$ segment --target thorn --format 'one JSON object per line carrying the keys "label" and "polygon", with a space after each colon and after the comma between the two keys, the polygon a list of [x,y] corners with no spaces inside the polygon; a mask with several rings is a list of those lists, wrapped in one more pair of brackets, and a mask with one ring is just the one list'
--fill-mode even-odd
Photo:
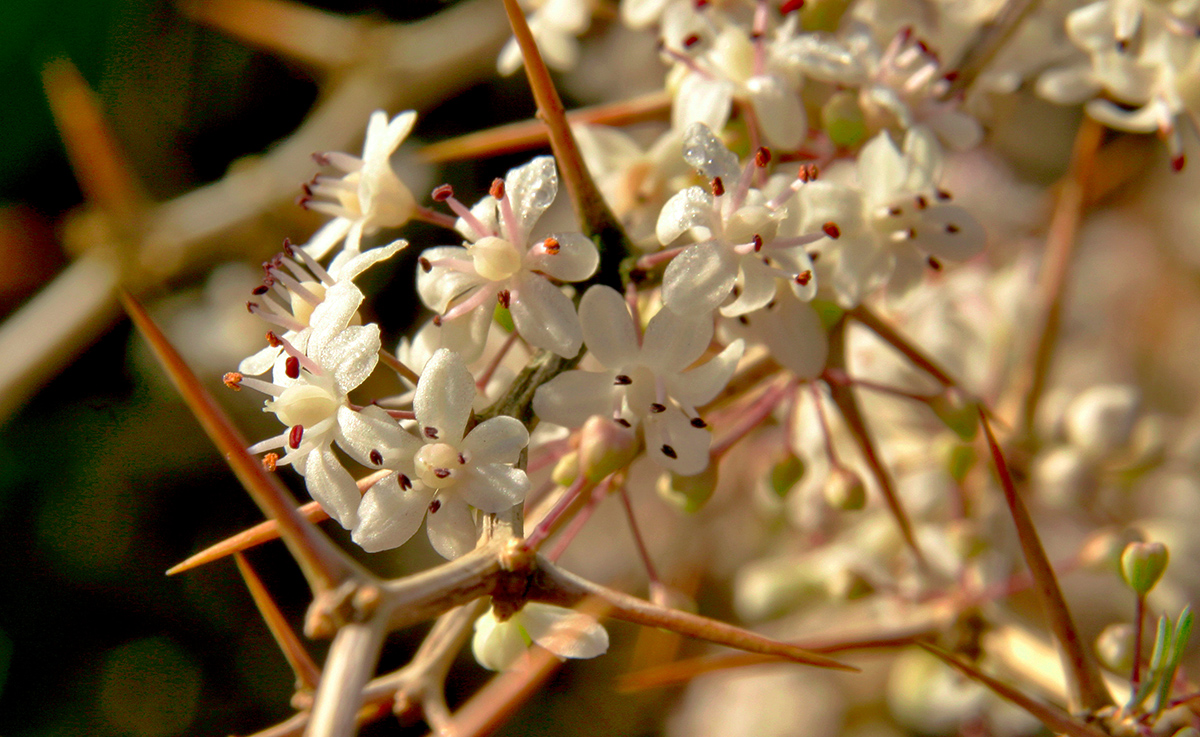
{"label": "thorn", "polygon": [[305,648],[301,640],[289,625],[285,617],[261,580],[240,551],[234,554],[237,567],[264,621],[294,672],[300,690],[314,692],[320,680],[321,672]]}

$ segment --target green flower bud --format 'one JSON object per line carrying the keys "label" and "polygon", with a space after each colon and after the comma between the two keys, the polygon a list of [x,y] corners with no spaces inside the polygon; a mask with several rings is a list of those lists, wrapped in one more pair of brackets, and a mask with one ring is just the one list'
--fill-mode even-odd
{"label": "green flower bud", "polygon": [[841,91],[832,95],[821,109],[823,127],[833,142],[842,147],[854,147],[866,139],[868,132],[862,109],[858,103],[857,92]]}
{"label": "green flower bud", "polygon": [[782,498],[786,496],[793,486],[798,482],[805,472],[805,463],[797,456],[789,452],[772,466],[769,476],[770,487],[778,497]]}
{"label": "green flower bud", "polygon": [[564,487],[569,486],[575,481],[579,471],[579,453],[576,451],[571,451],[563,455],[559,460],[553,469],[551,477],[554,483]]}
{"label": "green flower bud", "polygon": [[949,387],[945,392],[934,397],[929,402],[929,407],[941,421],[964,441],[972,441],[978,432],[979,423],[978,404],[974,401],[969,400],[962,392]]}
{"label": "green flower bud", "polygon": [[834,508],[848,511],[861,510],[866,504],[866,490],[864,482],[857,473],[843,466],[836,466],[831,471],[824,488],[824,495],[827,502]]}
{"label": "green flower bud", "polygon": [[596,484],[610,474],[626,466],[634,460],[640,449],[640,443],[635,432],[618,424],[610,418],[597,415],[589,418],[581,428],[578,454],[580,467],[588,481]]}
{"label": "green flower bud", "polygon": [[657,492],[663,500],[685,512],[694,513],[704,506],[714,491],[718,480],[716,463],[710,459],[709,465],[699,474],[691,476],[682,476],[672,473],[665,473],[658,479]]}
{"label": "green flower bud", "polygon": [[1108,625],[1096,639],[1095,648],[1097,656],[1104,667],[1115,673],[1123,675],[1131,672],[1133,662],[1134,640],[1134,628],[1132,624],[1124,623]]}
{"label": "green flower bud", "polygon": [[1145,543],[1131,543],[1125,547],[1121,557],[1121,569],[1123,578],[1127,585],[1139,595],[1144,596],[1153,588],[1162,576],[1168,564],[1168,551],[1165,545],[1159,542],[1147,542]]}

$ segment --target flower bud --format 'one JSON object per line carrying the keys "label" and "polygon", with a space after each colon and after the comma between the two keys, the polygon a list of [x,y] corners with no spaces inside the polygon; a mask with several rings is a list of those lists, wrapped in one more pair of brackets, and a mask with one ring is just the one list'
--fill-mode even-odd
{"label": "flower bud", "polygon": [[672,473],[664,473],[658,480],[657,489],[659,496],[665,501],[683,511],[693,513],[699,510],[713,494],[718,480],[716,462],[710,459],[708,466],[699,474],[691,476],[683,476]]}
{"label": "flower bud", "polygon": [[791,488],[798,482],[805,472],[805,463],[797,456],[788,452],[773,465],[769,474],[770,487],[779,498],[786,497]]}
{"label": "flower bud", "polygon": [[821,110],[823,126],[832,141],[839,146],[848,147],[855,147],[865,139],[868,133],[863,112],[858,103],[857,92],[841,91],[832,95]]}
{"label": "flower bud", "polygon": [[1140,405],[1140,395],[1135,387],[1124,385],[1103,385],[1090,388],[1079,394],[1066,408],[1066,433],[1070,442],[1093,457],[1101,458],[1127,444],[1133,429]]}
{"label": "flower bud", "polygon": [[949,387],[944,393],[934,396],[929,402],[929,407],[944,424],[964,441],[972,441],[977,433],[979,424],[978,403],[969,400],[961,391]]}
{"label": "flower bud", "polygon": [[824,496],[828,504],[834,508],[848,511],[861,510],[866,504],[866,491],[864,482],[857,473],[843,466],[835,466],[831,471],[824,487]]}
{"label": "flower bud", "polygon": [[1168,563],[1168,550],[1162,542],[1147,542],[1145,543],[1131,543],[1125,547],[1121,557],[1121,569],[1123,578],[1127,585],[1140,596],[1147,594],[1156,584],[1163,574]]}
{"label": "flower bud", "polygon": [[1097,656],[1104,667],[1117,674],[1126,674],[1131,671],[1133,662],[1134,640],[1134,627],[1128,623],[1119,623],[1107,626],[1096,639],[1095,648]]}
{"label": "flower bud", "polygon": [[570,451],[562,456],[557,463],[554,468],[551,475],[553,482],[561,486],[570,486],[575,480],[579,472],[579,451]]}
{"label": "flower bud", "polygon": [[632,430],[621,426],[610,418],[597,415],[589,418],[581,429],[578,455],[580,468],[589,482],[597,483],[610,474],[628,465],[637,455],[640,449],[640,444],[636,433]]}

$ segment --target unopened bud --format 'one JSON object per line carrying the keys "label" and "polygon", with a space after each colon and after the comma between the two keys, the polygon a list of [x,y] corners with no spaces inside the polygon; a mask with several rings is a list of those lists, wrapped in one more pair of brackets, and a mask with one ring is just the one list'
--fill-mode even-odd
{"label": "unopened bud", "polygon": [[716,462],[710,459],[708,466],[701,473],[691,476],[683,476],[672,473],[665,473],[658,479],[657,490],[660,497],[670,504],[685,512],[693,513],[702,508],[714,492],[718,479]]}
{"label": "unopened bud", "polygon": [[945,392],[934,397],[929,402],[929,407],[941,421],[964,441],[972,441],[977,434],[979,423],[978,406],[976,402],[968,400],[962,392],[949,387]]}
{"label": "unopened bud", "polygon": [[831,471],[824,487],[824,495],[828,504],[834,508],[848,511],[861,510],[866,504],[866,492],[865,485],[861,477],[853,471],[843,466],[835,466]]}
{"label": "unopened bud", "polygon": [[1098,658],[1104,667],[1117,674],[1126,674],[1130,672],[1133,664],[1134,642],[1134,629],[1132,625],[1127,623],[1119,623],[1107,626],[1096,639],[1095,650]]}
{"label": "unopened bud", "polygon": [[597,483],[612,473],[626,466],[634,460],[640,450],[640,444],[636,433],[631,429],[622,426],[610,418],[597,415],[589,418],[580,430],[579,466],[589,482]]}
{"label": "unopened bud", "polygon": [[551,478],[553,482],[561,486],[567,487],[573,484],[579,472],[579,455],[578,451],[570,451],[562,456],[557,463],[552,471]]}
{"label": "unopened bud", "polygon": [[1147,594],[1156,584],[1162,576],[1167,566],[1169,557],[1167,547],[1162,542],[1145,542],[1143,543],[1131,543],[1126,546],[1121,556],[1121,566],[1122,576],[1127,585],[1140,596]]}
{"label": "unopened bud", "polygon": [[868,133],[862,109],[858,103],[858,92],[842,91],[834,94],[822,108],[821,112],[824,128],[834,143],[844,147],[853,147],[864,141]]}
{"label": "unopened bud", "polygon": [[772,466],[769,476],[770,489],[780,498],[786,497],[791,489],[802,477],[805,471],[805,463],[797,456],[788,452]]}

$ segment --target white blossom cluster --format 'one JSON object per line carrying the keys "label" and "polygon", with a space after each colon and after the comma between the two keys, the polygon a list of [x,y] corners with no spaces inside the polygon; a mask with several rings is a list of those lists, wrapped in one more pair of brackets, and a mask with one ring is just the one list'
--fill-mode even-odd
{"label": "white blossom cluster", "polygon": [[[396,174],[389,160],[415,124],[415,112],[371,115],[361,157],[327,152],[316,157],[330,172],[305,187],[304,206],[333,218],[304,245],[290,246],[268,263],[249,309],[272,326],[268,346],[243,361],[226,383],[267,394],[264,409],[280,420],[282,432],[251,447],[272,470],[288,465],[301,475],[312,498],[368,552],[408,545],[424,522],[432,548],[449,560],[470,552],[481,537],[481,518],[522,506],[555,465],[554,483],[566,489],[593,471],[587,460],[638,448],[602,478],[647,459],[667,489],[708,498],[724,455],[746,454],[734,467],[755,466],[755,451],[737,444],[742,427],[785,426],[770,454],[809,459],[805,483],[840,510],[864,506],[863,465],[836,455],[828,386],[849,380],[843,366],[829,366],[831,324],[838,316],[865,304],[897,309],[938,288],[939,273],[980,256],[988,239],[982,224],[947,188],[948,160],[984,141],[986,124],[961,105],[952,66],[968,37],[995,16],[982,2],[968,12],[949,3],[921,3],[939,22],[874,3],[855,3],[830,30],[808,30],[800,1],[622,0],[618,22],[656,37],[671,103],[670,122],[637,140],[623,130],[581,125],[576,131],[593,176],[636,247],[623,254],[602,253],[581,224],[564,230],[543,225],[559,194],[558,166],[545,154],[509,171],[468,207],[447,184],[433,190],[427,204],[457,217],[441,242],[420,249],[414,290],[433,317],[392,351],[381,343],[379,326],[365,321],[356,276],[412,245],[403,239],[376,246],[425,207]],[[1116,129],[1163,132],[1178,156],[1177,119],[1198,105],[1196,3],[1101,0],[1067,14],[1065,30],[1084,55],[1039,77],[1037,90],[1058,102],[1084,102],[1092,116]],[[554,607],[531,605],[503,622],[488,614],[476,623],[475,652],[484,667],[503,670],[533,641],[565,657],[592,657],[607,649],[607,634],[592,619]],[[581,55],[577,38],[595,24],[590,0],[527,2],[532,30],[551,66],[570,69]],[[570,366],[535,389],[531,422],[502,414],[478,421],[531,355],[566,358]],[[757,613],[774,607],[776,579],[767,574],[744,585],[742,609]],[[765,362],[769,370],[760,396],[734,379]],[[377,372],[395,385],[390,396],[361,396],[364,384]],[[604,259],[626,260],[625,283],[604,282]],[[583,428],[596,418],[610,431],[595,449]],[[519,68],[520,52],[510,43],[498,62],[504,72]],[[863,580],[884,579],[884,562],[854,569]],[[920,531],[929,546],[952,545],[931,526]],[[799,511],[812,500],[788,502]]]}

